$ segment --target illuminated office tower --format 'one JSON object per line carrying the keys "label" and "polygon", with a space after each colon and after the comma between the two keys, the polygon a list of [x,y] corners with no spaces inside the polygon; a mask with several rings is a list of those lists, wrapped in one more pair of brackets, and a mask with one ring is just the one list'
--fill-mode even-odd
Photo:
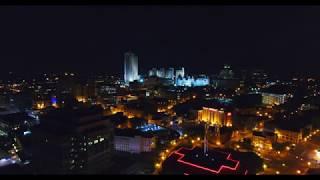
{"label": "illuminated office tower", "polygon": [[157,70],[157,77],[161,78],[165,78],[165,69],[163,68],[161,68]]}
{"label": "illuminated office tower", "polygon": [[149,70],[149,76],[156,76],[157,74],[157,69],[155,68],[151,68],[153,69]]}
{"label": "illuminated office tower", "polygon": [[176,79],[180,77],[183,78],[185,74],[184,69],[184,67],[181,67],[181,69],[177,69],[176,72]]}
{"label": "illuminated office tower", "polygon": [[124,80],[126,84],[130,84],[128,83],[139,79],[138,72],[138,56],[131,52],[126,52],[124,55]]}
{"label": "illuminated office tower", "polygon": [[174,68],[169,68],[166,70],[165,77],[165,78],[170,79],[174,79]]}

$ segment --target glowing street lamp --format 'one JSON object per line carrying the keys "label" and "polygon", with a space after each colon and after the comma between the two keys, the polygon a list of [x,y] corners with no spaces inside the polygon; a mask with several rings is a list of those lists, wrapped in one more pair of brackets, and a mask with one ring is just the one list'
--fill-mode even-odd
{"label": "glowing street lamp", "polygon": [[297,174],[301,174],[301,171],[299,170],[296,171]]}
{"label": "glowing street lamp", "polygon": [[263,168],[266,169],[267,167],[267,165],[265,164],[263,164]]}
{"label": "glowing street lamp", "polygon": [[316,155],[318,159],[319,158],[320,160],[320,149],[314,151],[316,151]]}
{"label": "glowing street lamp", "polygon": [[276,174],[280,174],[280,172],[278,171],[276,171]]}
{"label": "glowing street lamp", "polygon": [[277,154],[280,154],[280,151],[277,151]]}
{"label": "glowing street lamp", "polygon": [[155,166],[158,170],[161,166],[160,163],[156,163]]}

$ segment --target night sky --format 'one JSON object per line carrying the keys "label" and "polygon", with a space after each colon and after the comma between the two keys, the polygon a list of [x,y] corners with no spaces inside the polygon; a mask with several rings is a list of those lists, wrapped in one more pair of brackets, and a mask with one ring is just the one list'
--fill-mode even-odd
{"label": "night sky", "polygon": [[152,67],[185,66],[187,72],[198,73],[216,73],[224,63],[228,63],[238,68],[262,68],[275,73],[306,72],[320,74],[320,7],[302,6],[184,6],[125,6],[6,6],[0,7],[0,60],[2,73],[10,71],[28,74],[49,71],[103,72],[114,74],[120,74],[123,70],[123,53],[132,49],[139,57],[139,69],[145,71]]}

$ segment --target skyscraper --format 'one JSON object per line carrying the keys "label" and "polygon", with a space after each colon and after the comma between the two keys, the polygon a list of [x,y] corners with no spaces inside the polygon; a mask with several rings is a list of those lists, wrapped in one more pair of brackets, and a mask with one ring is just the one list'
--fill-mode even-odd
{"label": "skyscraper", "polygon": [[180,77],[183,78],[185,76],[184,67],[181,67],[181,69],[177,69],[176,72],[176,78],[175,76],[176,79]]}
{"label": "skyscraper", "polygon": [[32,132],[32,141],[34,142],[34,146],[32,149],[33,157],[32,161],[36,172],[42,174],[53,174],[51,173],[66,174],[73,173],[88,174],[102,172],[107,165],[110,164],[112,148],[111,144],[112,132],[111,122],[104,118],[102,108],[98,106],[93,106],[89,108],[74,106],[72,107],[61,108],[48,111],[42,118],[41,125],[37,126]]}
{"label": "skyscraper", "polygon": [[155,68],[151,68],[153,69],[149,70],[149,76],[156,76],[157,74],[157,69]]}
{"label": "skyscraper", "polygon": [[164,78],[165,78],[165,69],[163,68],[161,68],[157,70],[157,77]]}
{"label": "skyscraper", "polygon": [[138,72],[138,56],[131,52],[126,52],[124,55],[124,80],[126,84],[130,84],[128,83],[139,79]]}
{"label": "skyscraper", "polygon": [[169,79],[174,79],[174,68],[168,68],[166,71],[166,78]]}
{"label": "skyscraper", "polygon": [[224,68],[220,71],[219,76],[219,78],[224,79],[232,79],[234,75],[234,74],[230,66],[228,65],[224,65]]}

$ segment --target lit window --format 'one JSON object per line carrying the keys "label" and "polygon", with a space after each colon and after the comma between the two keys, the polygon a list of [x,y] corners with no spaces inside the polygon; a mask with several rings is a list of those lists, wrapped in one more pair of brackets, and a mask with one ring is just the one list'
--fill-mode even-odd
{"label": "lit window", "polygon": [[104,138],[100,138],[100,142],[104,141]]}
{"label": "lit window", "polygon": [[99,141],[98,140],[94,140],[94,144],[98,143]]}

